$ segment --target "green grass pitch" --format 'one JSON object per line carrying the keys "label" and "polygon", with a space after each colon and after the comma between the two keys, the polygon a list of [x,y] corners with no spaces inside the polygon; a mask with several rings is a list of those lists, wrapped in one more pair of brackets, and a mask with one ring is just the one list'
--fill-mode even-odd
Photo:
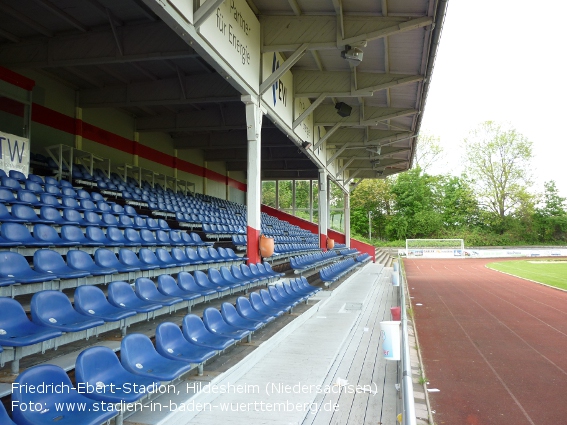
{"label": "green grass pitch", "polygon": [[544,260],[531,259],[527,260],[522,260],[488,263],[486,267],[499,271],[542,283],[559,288],[567,290],[567,260]]}

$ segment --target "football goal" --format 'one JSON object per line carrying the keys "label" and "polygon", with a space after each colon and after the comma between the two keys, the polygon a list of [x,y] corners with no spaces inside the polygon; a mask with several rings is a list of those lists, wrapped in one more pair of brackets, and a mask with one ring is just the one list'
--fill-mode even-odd
{"label": "football goal", "polygon": [[464,239],[406,239],[406,256],[409,258],[464,258],[465,254],[464,247]]}

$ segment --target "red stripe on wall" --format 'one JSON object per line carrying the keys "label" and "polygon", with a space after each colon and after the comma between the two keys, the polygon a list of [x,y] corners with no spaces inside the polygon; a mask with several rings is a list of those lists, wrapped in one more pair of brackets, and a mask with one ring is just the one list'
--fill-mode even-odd
{"label": "red stripe on wall", "polygon": [[25,105],[17,101],[4,97],[0,97],[0,111],[1,111],[20,117],[24,116],[25,109]]}
{"label": "red stripe on wall", "polygon": [[2,80],[16,86],[28,91],[31,91],[35,85],[35,81],[17,73],[9,69],[0,66],[0,80]]}
{"label": "red stripe on wall", "polygon": [[43,106],[35,103],[32,103],[32,121],[45,125],[70,134],[75,134],[76,124],[75,119],[66,115]]}
{"label": "red stripe on wall", "polygon": [[[289,222],[289,223],[310,231],[318,235],[318,225],[303,219],[294,216],[287,213],[265,205],[261,205],[261,211],[282,220]],[[362,253],[368,253],[373,259],[375,262],[375,247],[369,244],[351,238],[350,243],[351,248],[355,248]],[[334,230],[328,229],[328,233],[327,237],[334,239],[335,242],[341,243],[345,243],[346,240],[345,235]]]}

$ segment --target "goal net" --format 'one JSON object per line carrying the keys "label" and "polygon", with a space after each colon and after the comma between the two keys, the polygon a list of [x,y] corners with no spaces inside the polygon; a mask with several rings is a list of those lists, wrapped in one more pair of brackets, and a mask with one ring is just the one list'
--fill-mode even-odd
{"label": "goal net", "polygon": [[406,249],[405,253],[408,258],[463,258],[465,255],[463,239],[406,239]]}

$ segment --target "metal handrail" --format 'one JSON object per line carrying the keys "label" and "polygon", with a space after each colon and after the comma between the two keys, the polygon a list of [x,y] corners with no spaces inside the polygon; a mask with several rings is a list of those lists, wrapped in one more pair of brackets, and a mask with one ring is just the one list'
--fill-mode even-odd
{"label": "metal handrail", "polygon": [[401,323],[402,329],[401,342],[402,346],[401,359],[402,379],[401,386],[403,406],[402,417],[402,421],[403,425],[416,425],[416,417],[412,377],[411,366],[410,347],[408,333],[406,301],[406,295],[407,283],[404,275],[401,271],[401,261],[398,261],[399,295],[401,310]]}

